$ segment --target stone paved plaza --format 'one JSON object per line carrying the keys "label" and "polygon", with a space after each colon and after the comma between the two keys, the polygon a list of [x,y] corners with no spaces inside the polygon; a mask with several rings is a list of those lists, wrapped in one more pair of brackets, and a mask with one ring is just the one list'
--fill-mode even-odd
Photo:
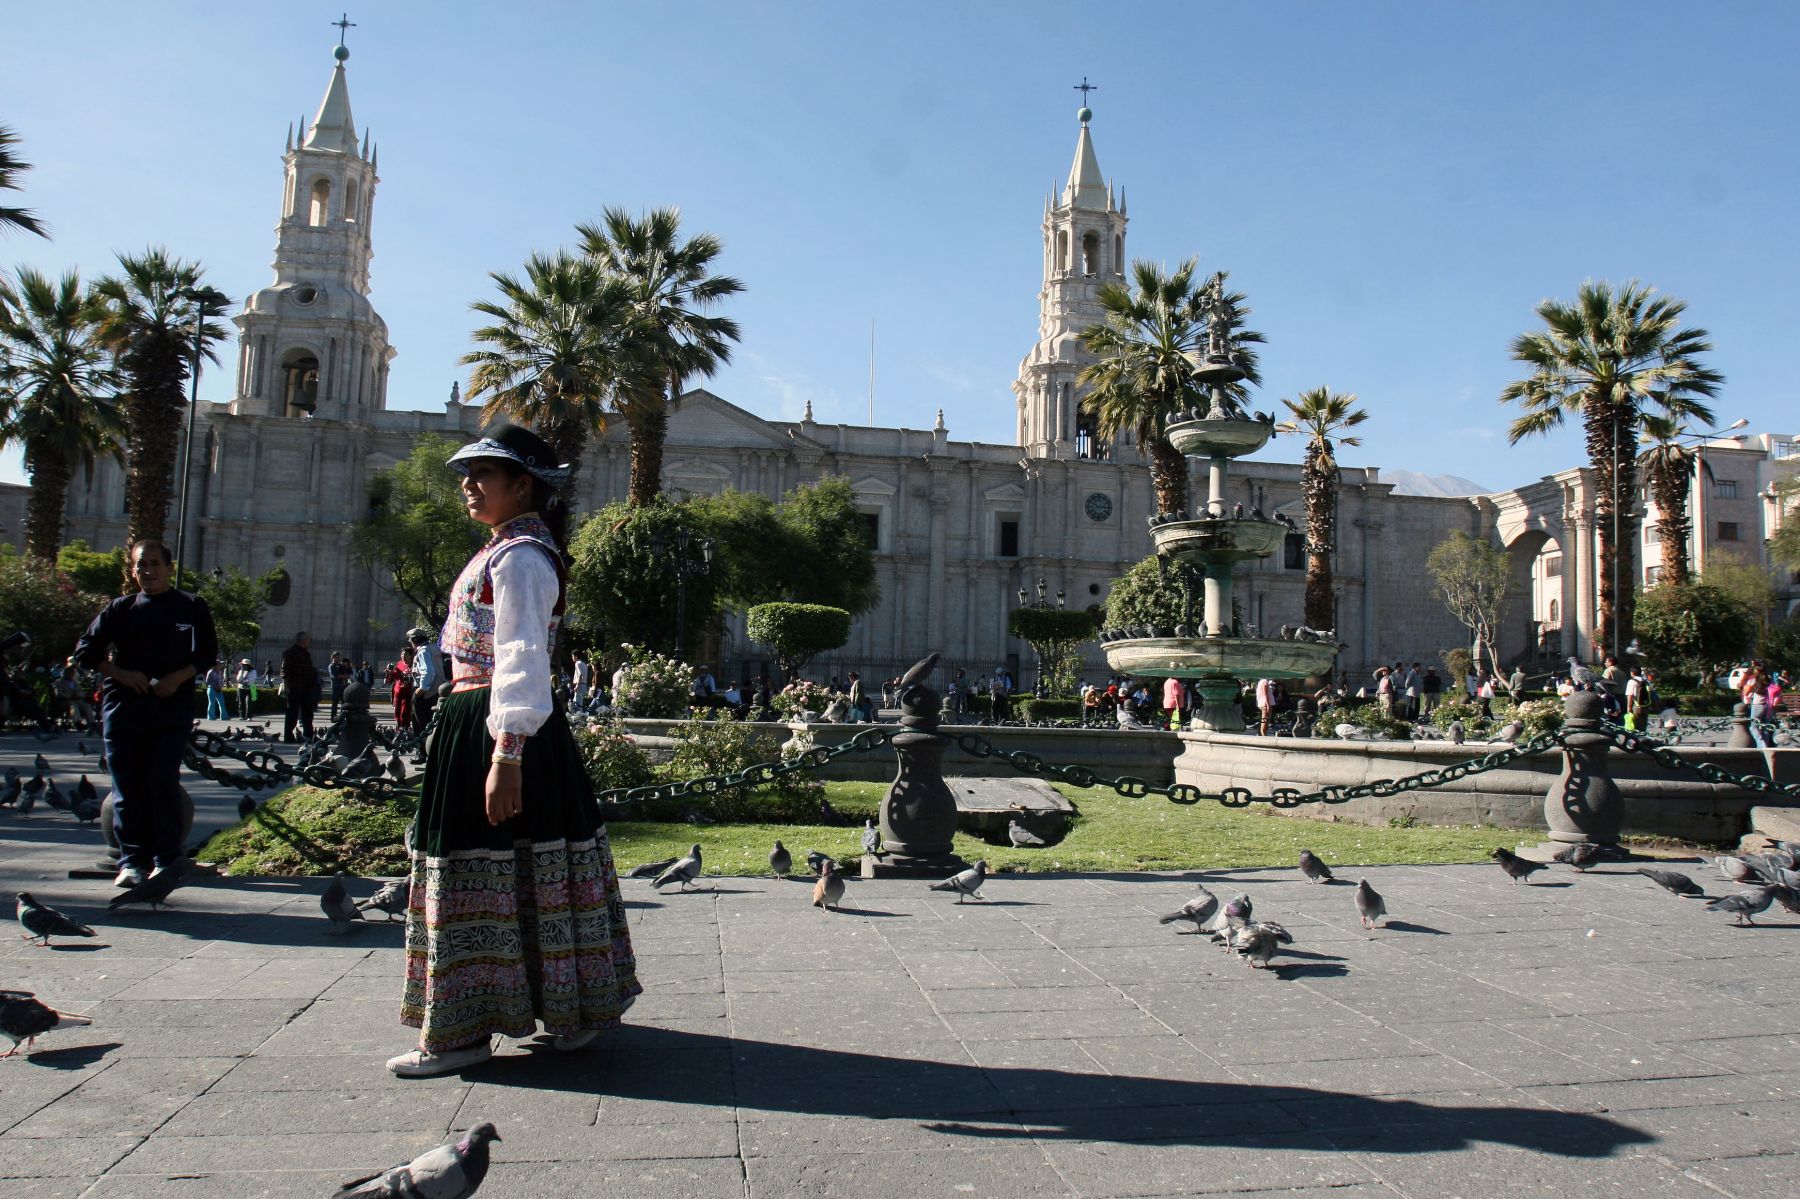
{"label": "stone paved plaza", "polygon": [[[502,1132],[483,1198],[629,1192],[636,1196],[1325,1194],[1337,1196],[1763,1196],[1790,1193],[1799,1177],[1800,919],[1772,912],[1765,927],[1742,929],[1617,867],[1515,887],[1493,865],[1359,869],[1386,895],[1395,921],[1372,934],[1358,928],[1350,885],[1307,886],[1294,870],[1214,872],[1204,878],[1219,894],[1242,890],[1297,938],[1278,971],[1260,972],[1155,920],[1190,895],[1197,875],[996,877],[984,903],[960,905],[917,882],[853,880],[842,916],[812,910],[805,884],[725,877],[683,894],[626,882],[645,991],[624,1029],[579,1056],[520,1042],[466,1075],[406,1082],[387,1075],[382,1060],[412,1045],[396,1018],[401,926],[371,925],[332,939],[317,906],[321,880],[206,881],[179,892],[174,910],[107,915],[108,884],[65,877],[94,858],[94,833],[41,806],[26,818],[0,811],[0,879],[97,926],[99,941],[43,949],[11,936],[0,953],[0,982],[96,1020],[0,1064],[0,1191],[7,1199],[327,1195],[337,1181],[399,1161],[484,1118]],[[25,765],[39,745],[16,734],[0,740],[0,764]]]}

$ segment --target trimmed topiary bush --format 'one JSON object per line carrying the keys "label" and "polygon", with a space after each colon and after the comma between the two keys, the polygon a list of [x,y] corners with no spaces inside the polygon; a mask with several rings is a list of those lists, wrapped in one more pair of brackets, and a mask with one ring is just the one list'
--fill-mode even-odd
{"label": "trimmed topiary bush", "polygon": [[752,642],[768,646],[773,653],[784,676],[792,678],[815,655],[842,646],[848,638],[852,619],[851,613],[845,609],[824,605],[780,602],[756,605],[746,613],[746,634]]}

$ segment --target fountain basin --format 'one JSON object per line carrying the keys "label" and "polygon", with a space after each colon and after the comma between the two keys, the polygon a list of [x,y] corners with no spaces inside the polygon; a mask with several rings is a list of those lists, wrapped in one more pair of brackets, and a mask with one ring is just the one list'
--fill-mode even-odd
{"label": "fountain basin", "polygon": [[1175,637],[1171,638],[1139,638],[1106,643],[1104,649],[1109,666],[1117,673],[1146,678],[1229,678],[1233,679],[1329,677],[1337,651],[1336,643],[1287,641],[1276,639],[1219,637]]}
{"label": "fountain basin", "polygon": [[1202,419],[1176,422],[1167,427],[1166,437],[1177,451],[1185,456],[1211,456],[1237,457],[1252,453],[1262,448],[1274,433],[1274,425],[1265,422],[1241,418]]}
{"label": "fountain basin", "polygon": [[1285,526],[1275,521],[1247,518],[1212,517],[1193,520],[1169,522],[1151,529],[1151,534],[1158,553],[1202,564],[1247,561],[1268,557],[1280,548],[1288,531]]}

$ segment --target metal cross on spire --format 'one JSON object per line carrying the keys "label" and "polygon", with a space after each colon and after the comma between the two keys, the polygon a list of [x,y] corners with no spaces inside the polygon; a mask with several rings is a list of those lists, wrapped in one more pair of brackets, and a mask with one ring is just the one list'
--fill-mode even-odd
{"label": "metal cross on spire", "polygon": [[1089,83],[1084,75],[1082,82],[1078,85],[1075,85],[1072,90],[1080,90],[1083,94],[1083,106],[1087,106],[1088,93],[1093,90],[1099,90],[1099,85],[1093,85]]}
{"label": "metal cross on spire", "polygon": [[347,29],[351,27],[356,27],[356,23],[347,21],[347,12],[341,16],[340,21],[328,23],[340,29],[340,46],[344,46]]}

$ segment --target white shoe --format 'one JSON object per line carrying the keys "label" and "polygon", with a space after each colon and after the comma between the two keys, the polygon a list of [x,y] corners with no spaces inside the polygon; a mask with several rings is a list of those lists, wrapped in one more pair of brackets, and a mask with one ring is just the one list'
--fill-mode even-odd
{"label": "white shoe", "polygon": [[121,889],[127,889],[140,886],[145,882],[147,877],[141,869],[133,866],[123,866],[118,872],[113,883],[113,887]]}
{"label": "white shoe", "polygon": [[593,1042],[599,1035],[599,1029],[587,1029],[571,1034],[565,1034],[556,1036],[553,1041],[553,1048],[560,1052],[573,1052],[583,1049]]}
{"label": "white shoe", "polygon": [[399,1077],[427,1077],[453,1072],[486,1062],[491,1056],[491,1042],[486,1041],[472,1046],[436,1053],[416,1049],[388,1060],[386,1068]]}

